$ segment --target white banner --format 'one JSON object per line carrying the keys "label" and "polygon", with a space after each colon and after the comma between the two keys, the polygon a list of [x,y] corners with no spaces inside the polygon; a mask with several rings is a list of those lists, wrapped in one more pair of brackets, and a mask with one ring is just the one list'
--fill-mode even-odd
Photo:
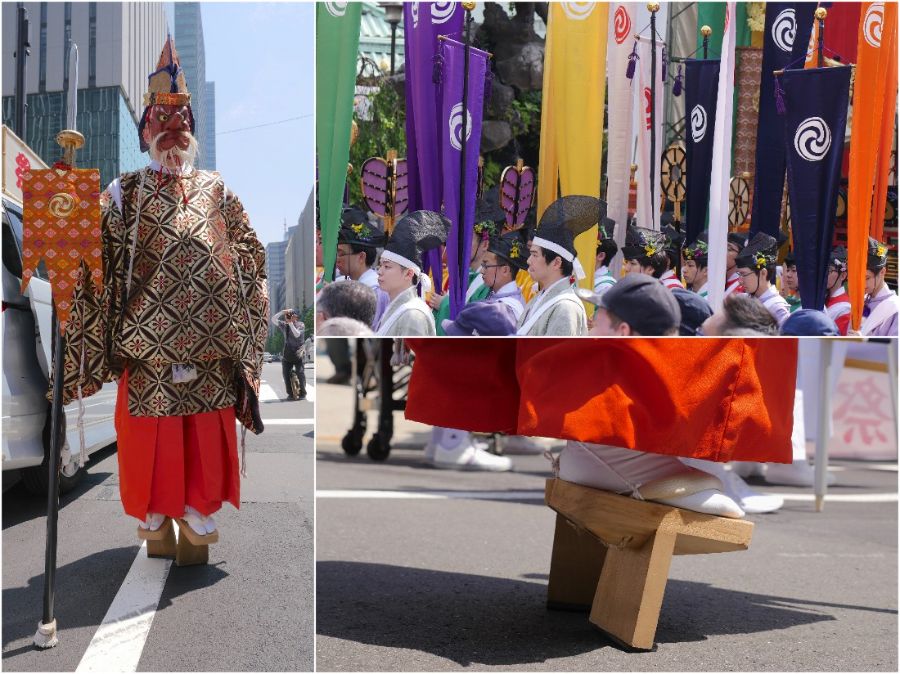
{"label": "white banner", "polygon": [[[727,2],[717,100],[717,109],[715,126],[709,213],[709,301],[714,311],[718,311],[723,305],[726,275],[727,236],[729,219],[729,191],[731,175],[734,76],[735,68],[735,2]],[[713,32],[722,28],[713,26]]]}
{"label": "white banner", "polygon": [[[608,216],[616,222],[614,238],[620,250],[624,246],[628,214],[630,174],[633,152],[633,124],[634,92],[636,88],[626,76],[629,55],[634,45],[634,34],[640,27],[636,25],[636,16],[641,3],[611,3],[609,10],[609,30],[607,51],[608,121],[607,156],[607,187],[605,197],[608,204]],[[622,259],[618,254],[609,267],[614,277],[619,277]]]}
{"label": "white banner", "polygon": [[[633,81],[636,96],[637,114],[636,128],[637,134],[637,198],[636,219],[639,226],[655,230],[660,230],[660,181],[661,157],[665,147],[665,120],[664,111],[665,90],[663,76],[663,43],[657,38],[656,45],[656,65],[654,118],[655,124],[655,143],[651,157],[651,92],[654,85],[652,75],[652,53],[653,49],[648,31],[647,35],[639,37],[637,53],[639,57],[636,76]],[[653,179],[651,184],[651,163]]]}

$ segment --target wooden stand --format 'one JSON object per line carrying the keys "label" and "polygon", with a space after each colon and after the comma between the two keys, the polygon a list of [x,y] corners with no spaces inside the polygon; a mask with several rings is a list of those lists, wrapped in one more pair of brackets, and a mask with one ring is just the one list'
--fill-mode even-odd
{"label": "wooden stand", "polygon": [[552,556],[548,592],[548,608],[590,611],[590,622],[617,641],[631,648],[645,650],[652,649],[672,554],[695,554],[747,550],[754,526],[750,521],[712,516],[621,496],[557,479],[548,479],[545,492],[545,503],[558,513]]}

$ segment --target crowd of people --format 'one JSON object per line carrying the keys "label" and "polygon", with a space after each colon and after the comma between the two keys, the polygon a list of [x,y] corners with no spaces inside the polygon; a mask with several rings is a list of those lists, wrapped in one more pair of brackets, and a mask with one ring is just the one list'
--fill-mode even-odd
{"label": "crowd of people", "polygon": [[[821,336],[838,335],[897,336],[900,297],[885,283],[889,246],[870,237],[867,252],[864,312],[859,331],[851,330],[851,307],[847,289],[847,249],[835,246],[828,261],[827,300],[819,310],[801,307],[796,261],[790,250],[780,266],[776,260],[784,242],[759,231],[749,237],[737,232],[728,233],[725,300],[718,312],[709,304],[708,235],[704,231],[689,245],[669,215],[663,215],[663,228],[657,232],[628,223],[624,245],[619,248],[612,236],[615,222],[599,215],[601,202],[592,196],[563,196],[548,207],[536,224],[510,231],[496,198],[479,199],[469,261],[465,305],[451,319],[446,262],[441,274],[427,273],[421,265],[425,253],[446,244],[451,222],[443,215],[421,210],[402,216],[388,235],[377,217],[357,207],[344,208],[338,237],[335,278],[342,282],[323,284],[317,297],[317,333],[324,336],[431,336],[435,335],[624,336],[708,335],[713,336]],[[592,289],[577,287],[585,275],[576,253],[575,238],[595,225],[600,218]],[[621,274],[615,276],[609,269],[621,255]],[[321,237],[317,248],[318,264],[321,260]],[[441,279],[434,288],[433,276]]]}

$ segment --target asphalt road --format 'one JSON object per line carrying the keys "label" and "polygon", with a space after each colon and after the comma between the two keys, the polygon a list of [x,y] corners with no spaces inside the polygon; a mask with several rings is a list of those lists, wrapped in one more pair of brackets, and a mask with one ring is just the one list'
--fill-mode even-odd
{"label": "asphalt road", "polygon": [[[261,410],[266,429],[261,436],[246,436],[248,477],[242,479],[240,511],[227,504],[216,517],[222,535],[219,543],[211,546],[208,566],[169,568],[154,615],[153,601],[136,612],[153,619],[148,632],[116,641],[115,648],[94,638],[114,599],[129,595],[123,583],[140,554],[134,519],[123,515],[118,492],[118,468],[114,446],[93,455],[84,484],[63,499],[60,512],[56,611],[60,644],[47,652],[35,649],[31,642],[42,611],[46,500],[32,497],[19,485],[3,494],[3,669],[7,671],[72,671],[90,661],[109,671],[310,671],[313,666],[313,409],[316,387],[309,386],[310,401],[280,402],[285,395],[280,363],[264,365]],[[133,614],[103,629],[126,632]],[[143,560],[157,564],[153,570],[163,574],[163,560]],[[308,382],[312,383],[312,366],[306,368]]]}
{"label": "asphalt road", "polygon": [[[322,671],[426,671],[470,669],[569,671],[897,671],[897,463],[831,462],[838,483],[830,489],[823,513],[815,513],[811,490],[756,484],[760,490],[784,494],[787,503],[778,513],[748,517],[757,524],[749,551],[674,557],[656,635],[655,652],[625,652],[589,625],[586,613],[551,611],[544,607],[555,516],[543,503],[543,485],[551,470],[542,456],[513,456],[514,472],[504,474],[439,471],[424,466],[421,451],[430,429],[396,415],[392,455],[383,463],[343,455],[339,442],[350,423],[353,395],[351,388],[320,383],[317,406],[317,668]],[[327,358],[319,358],[320,382],[332,372]]]}

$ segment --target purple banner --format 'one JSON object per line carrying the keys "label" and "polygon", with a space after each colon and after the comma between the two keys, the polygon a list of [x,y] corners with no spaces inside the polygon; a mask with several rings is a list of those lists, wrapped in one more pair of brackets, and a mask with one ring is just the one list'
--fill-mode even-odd
{"label": "purple banner", "polygon": [[716,59],[700,60],[690,59],[685,62],[685,105],[687,128],[685,133],[686,145],[686,244],[692,244],[707,227],[710,187],[710,178],[712,174],[713,140],[715,125],[720,61]]}
{"label": "purple banner", "polygon": [[784,119],[785,135],[783,145],[785,149],[795,258],[797,265],[799,289],[803,308],[822,310],[826,302],[828,265],[833,239],[848,109],[851,67],[842,67],[786,70],[782,78],[786,111]]}
{"label": "purple banner", "polygon": [[802,69],[811,32],[816,2],[779,3],[767,2],[765,6],[765,29],[763,35],[763,54],[759,100],[753,198],[750,229],[751,234],[761,231],[777,238],[779,229],[785,174],[784,117],[777,113],[773,72],[787,67],[793,63],[793,67]]}
{"label": "purple banner", "polygon": [[[466,103],[464,111],[463,96],[465,46],[459,42],[444,37],[439,47],[441,105],[441,140],[444,213],[452,222],[447,244],[447,262],[449,278],[450,316],[454,320],[465,303],[478,181],[478,163],[482,126],[484,94],[489,55],[485,52],[469,47],[468,82],[465,93]],[[461,197],[464,201],[463,217],[459,217]],[[465,149],[465,168],[461,167],[463,146]],[[465,125],[465,142],[462,134]]]}
{"label": "purple banner", "polygon": [[[438,36],[460,32],[463,26],[464,11],[458,2],[406,2],[404,9],[406,121],[409,205],[408,212],[424,209],[441,212],[441,192],[439,126],[439,94],[433,80],[434,58],[438,49]],[[423,262],[425,271],[435,268],[435,285],[440,291],[441,277],[441,250],[437,248],[427,253]]]}

